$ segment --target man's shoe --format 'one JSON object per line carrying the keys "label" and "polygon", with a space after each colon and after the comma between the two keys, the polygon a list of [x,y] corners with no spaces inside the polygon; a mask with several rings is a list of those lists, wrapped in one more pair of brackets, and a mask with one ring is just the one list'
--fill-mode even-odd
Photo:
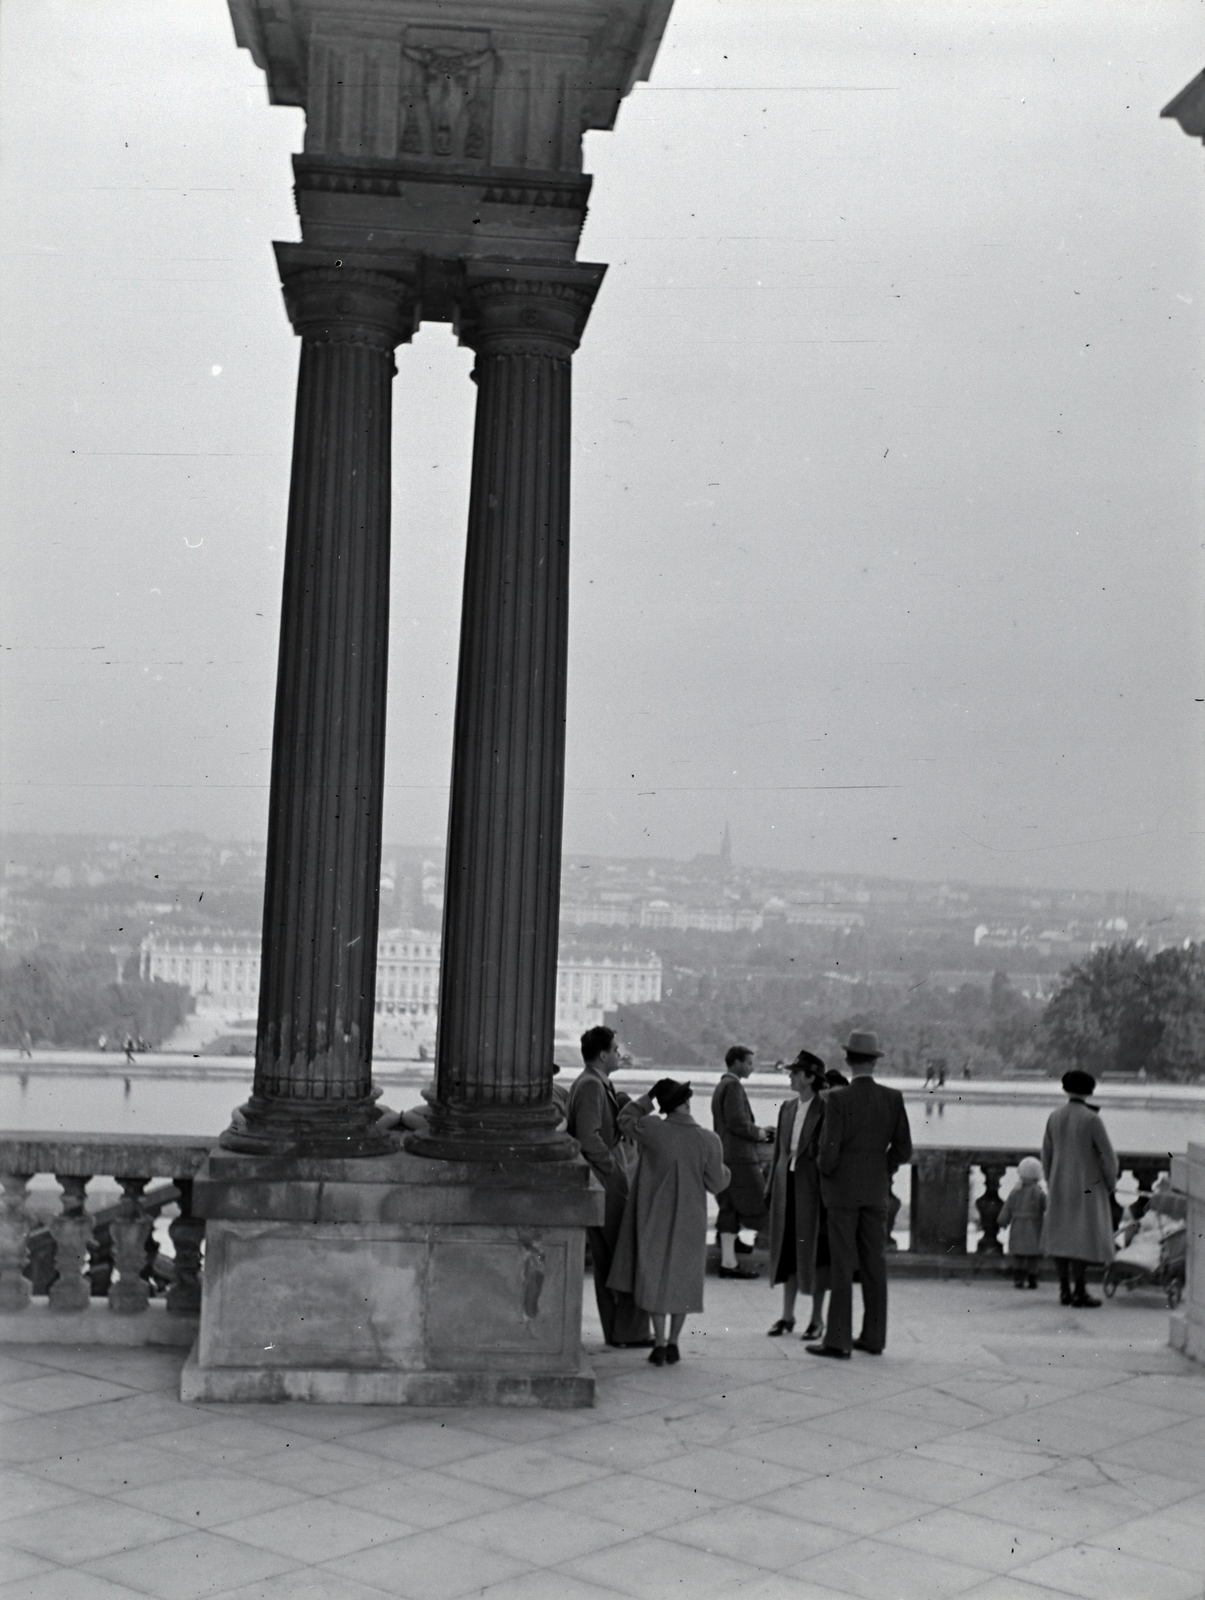
{"label": "man's shoe", "polygon": [[667,1358],[667,1351],[665,1346],[659,1346],[655,1345],[648,1358],[649,1362],[655,1366],[662,1367],[666,1364]]}
{"label": "man's shoe", "polygon": [[805,1347],[808,1354],[816,1356],[845,1360],[851,1360],[850,1352],[841,1350],[826,1344],[813,1344]]}
{"label": "man's shoe", "polygon": [[1101,1306],[1101,1300],[1084,1291],[1073,1295],[1070,1304],[1076,1308],[1097,1308]]}
{"label": "man's shoe", "polygon": [[877,1348],[869,1345],[860,1338],[853,1340],[852,1348],[862,1352],[871,1355],[877,1356],[882,1354],[882,1347]]}
{"label": "man's shoe", "polygon": [[678,1345],[674,1342],[669,1342],[665,1348],[665,1356],[666,1364],[676,1364],[680,1359],[680,1353]]}
{"label": "man's shoe", "polygon": [[731,1268],[721,1265],[717,1271],[720,1278],[752,1280],[759,1278],[759,1272],[756,1268],[750,1269],[739,1266]]}

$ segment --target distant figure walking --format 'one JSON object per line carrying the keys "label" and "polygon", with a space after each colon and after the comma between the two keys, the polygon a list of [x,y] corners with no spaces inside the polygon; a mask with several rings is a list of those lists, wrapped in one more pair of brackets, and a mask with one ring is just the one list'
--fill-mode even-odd
{"label": "distant figure walking", "polygon": [[[850,1034],[845,1049],[852,1080],[847,1087],[832,1089],[827,1097],[817,1159],[827,1217],[832,1267],[832,1284],[828,1325],[823,1342],[806,1346],[810,1354],[848,1359],[852,1348],[877,1356],[885,1348],[887,1325],[887,1218],[892,1174],[911,1158],[912,1146],[907,1114],[901,1092],[876,1083],[872,1075],[882,1052],[875,1032],[856,1030]],[[855,1267],[861,1276],[864,1321],[857,1341],[852,1338],[852,1283]]]}
{"label": "distant figure walking", "polygon": [[1114,1254],[1111,1200],[1118,1178],[1118,1161],[1097,1109],[1086,1102],[1097,1086],[1093,1075],[1074,1068],[1060,1080],[1069,1101],[1049,1116],[1042,1146],[1042,1166],[1049,1192],[1041,1243],[1043,1253],[1054,1258],[1058,1267],[1061,1304],[1084,1308],[1098,1307],[1102,1302],[1088,1293],[1085,1283],[1087,1265],[1108,1265]]}
{"label": "distant figure walking", "polygon": [[125,1058],[128,1063],[133,1064],[134,1060],[134,1040],[131,1035],[127,1035],[125,1042],[124,1049]]}
{"label": "distant figure walking", "polygon": [[739,1266],[736,1257],[741,1226],[760,1231],[768,1223],[765,1183],[757,1149],[775,1136],[755,1123],[743,1082],[753,1071],[753,1050],[736,1044],[725,1055],[725,1070],[714,1089],[711,1104],[714,1131],[721,1141],[724,1161],[731,1173],[730,1185],[718,1196],[719,1210],[717,1225],[721,1255],[719,1277],[753,1279],[759,1276],[757,1269]]}
{"label": "distant figure walking", "polygon": [[794,1331],[796,1296],[801,1291],[814,1297],[809,1323],[802,1336],[804,1340],[819,1340],[824,1334],[824,1300],[830,1285],[830,1255],[815,1147],[824,1115],[825,1069],[823,1059],[804,1049],[788,1067],[793,1095],[780,1106],[769,1184],[771,1282],[783,1286],[782,1314],[767,1332],[775,1338]]}
{"label": "distant figure walking", "polygon": [[[676,1363],[680,1357],[678,1342],[687,1313],[703,1311],[707,1220],[707,1193],[719,1194],[732,1177],[723,1161],[720,1138],[694,1121],[689,1110],[692,1086],[666,1077],[653,1086],[648,1095],[629,1101],[620,1110],[618,1122],[621,1135],[632,1138],[639,1148],[639,1158],[607,1283],[612,1292],[631,1296],[639,1310],[651,1313],[655,1345],[649,1359],[656,1367]],[[652,1115],[654,1101],[663,1115]]]}
{"label": "distant figure walking", "polygon": [[1036,1157],[1030,1156],[1022,1159],[1018,1167],[1018,1182],[1006,1198],[998,1219],[1000,1227],[1009,1227],[1009,1253],[1013,1261],[1015,1288],[1037,1289],[1042,1255],[1041,1233],[1046,1206],[1046,1195],[1041,1186],[1042,1164]]}
{"label": "distant figure walking", "polygon": [[32,1059],[32,1037],[29,1029],[24,1029],[22,1035],[19,1050],[19,1058],[27,1058]]}
{"label": "distant figure walking", "polygon": [[613,1030],[597,1025],[580,1036],[584,1067],[569,1091],[566,1120],[568,1134],[578,1141],[583,1156],[601,1182],[605,1196],[604,1226],[588,1228],[596,1301],[607,1345],[647,1347],[652,1343],[647,1314],[637,1309],[629,1293],[611,1290],[607,1284],[630,1190],[618,1123],[621,1107],[630,1097],[623,1095],[622,1101],[609,1080],[621,1061]]}

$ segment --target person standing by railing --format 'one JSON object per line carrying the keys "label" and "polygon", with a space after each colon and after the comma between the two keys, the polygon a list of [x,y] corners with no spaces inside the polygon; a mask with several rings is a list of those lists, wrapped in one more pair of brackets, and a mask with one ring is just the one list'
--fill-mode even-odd
{"label": "person standing by railing", "polygon": [[803,1340],[821,1339],[824,1332],[824,1302],[830,1280],[830,1261],[819,1175],[815,1162],[815,1142],[822,1124],[826,1086],[824,1061],[804,1048],[788,1068],[792,1096],[780,1106],[769,1184],[771,1282],[783,1286],[782,1313],[767,1332],[775,1338],[795,1330],[794,1306],[800,1290],[813,1296],[812,1313]]}
{"label": "person standing by railing", "polygon": [[754,1056],[749,1046],[733,1045],[725,1054],[725,1069],[713,1093],[711,1105],[714,1131],[721,1141],[724,1162],[731,1172],[731,1182],[718,1197],[717,1231],[721,1250],[720,1278],[754,1279],[759,1275],[756,1268],[739,1266],[736,1255],[741,1226],[760,1232],[768,1222],[765,1181],[757,1148],[773,1140],[774,1133],[755,1124],[744,1082],[753,1072]]}
{"label": "person standing by railing", "polygon": [[605,1196],[604,1226],[587,1228],[596,1299],[605,1342],[612,1346],[646,1348],[652,1344],[648,1316],[637,1308],[629,1295],[606,1287],[630,1189],[618,1123],[620,1110],[630,1097],[625,1094],[620,1098],[610,1080],[622,1060],[612,1029],[599,1025],[589,1029],[580,1037],[584,1067],[569,1091],[566,1116],[567,1131],[580,1145],[581,1153],[601,1183]]}
{"label": "person standing by railing", "polygon": [[1041,1243],[1043,1253],[1054,1258],[1058,1267],[1061,1304],[1082,1308],[1097,1308],[1102,1302],[1087,1292],[1085,1280],[1088,1265],[1107,1266],[1113,1259],[1114,1245],[1111,1201],[1119,1176],[1117,1159],[1097,1107],[1090,1105],[1087,1098],[1096,1090],[1096,1079],[1084,1070],[1072,1069],[1060,1081],[1069,1101],[1049,1116],[1043,1141],[1042,1166],[1049,1192]]}
{"label": "person standing by railing", "polygon": [[[649,1360],[658,1367],[679,1361],[679,1338],[687,1313],[703,1311],[707,1208],[706,1195],[722,1191],[731,1180],[718,1136],[696,1124],[689,1111],[692,1086],[666,1077],[654,1085],[648,1095],[627,1102],[618,1113],[619,1132],[635,1141],[640,1153],[608,1281],[611,1291],[631,1297],[639,1309],[651,1315],[655,1341]],[[652,1115],[654,1101],[663,1115]]]}
{"label": "person standing by railing", "polygon": [[[829,1317],[824,1342],[806,1345],[809,1354],[849,1360],[851,1347],[872,1355],[881,1354],[887,1339],[887,1214],[893,1172],[911,1159],[912,1147],[908,1118],[901,1092],[874,1082],[875,1065],[883,1053],[875,1032],[855,1029],[844,1047],[853,1082],[828,1094],[817,1159],[826,1210],[833,1272]],[[864,1321],[857,1341],[852,1338],[852,1281],[855,1267],[861,1275]]]}

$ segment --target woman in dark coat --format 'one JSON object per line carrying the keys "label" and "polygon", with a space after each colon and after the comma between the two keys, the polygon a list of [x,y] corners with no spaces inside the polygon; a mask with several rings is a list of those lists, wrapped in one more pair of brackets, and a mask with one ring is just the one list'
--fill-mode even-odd
{"label": "woman in dark coat", "polygon": [[1059,1274],[1061,1304],[1095,1308],[1101,1302],[1085,1290],[1086,1265],[1110,1263],[1114,1253],[1113,1225],[1110,1201],[1118,1179],[1118,1162],[1098,1111],[1086,1101],[1096,1088],[1095,1078],[1079,1069],[1066,1072],[1061,1081],[1069,1103],[1050,1114],[1042,1146],[1042,1165],[1049,1193],[1041,1243],[1044,1253],[1055,1258]]}
{"label": "woman in dark coat", "polygon": [[[678,1339],[687,1313],[702,1310],[707,1226],[707,1193],[720,1194],[731,1180],[718,1136],[696,1124],[688,1109],[692,1086],[668,1078],[659,1081],[646,1096],[628,1102],[619,1110],[619,1132],[635,1140],[640,1152],[607,1284],[612,1291],[630,1294],[638,1308],[651,1314],[655,1345],[649,1359],[657,1367],[679,1361]],[[654,1099],[663,1116],[652,1115]]]}
{"label": "woman in dark coat", "polygon": [[780,1106],[768,1188],[770,1219],[770,1258],[773,1284],[783,1284],[783,1313],[768,1331],[771,1337],[793,1331],[795,1300],[800,1290],[813,1296],[811,1319],[803,1338],[812,1342],[823,1336],[824,1301],[829,1287],[830,1262],[815,1150],[823,1115],[824,1062],[804,1049],[788,1069],[793,1095]]}

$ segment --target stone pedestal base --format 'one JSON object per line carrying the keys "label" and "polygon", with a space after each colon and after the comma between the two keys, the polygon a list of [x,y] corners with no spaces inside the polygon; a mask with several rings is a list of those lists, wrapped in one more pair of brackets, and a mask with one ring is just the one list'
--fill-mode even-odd
{"label": "stone pedestal base", "polygon": [[579,1406],[593,1403],[593,1375],[582,1363],[580,1344],[584,1228],[602,1221],[602,1192],[581,1162],[554,1167],[471,1166],[402,1155],[351,1161],[268,1161],[216,1152],[195,1181],[193,1211],[207,1218],[204,1289],[199,1338],[182,1378],[182,1398],[189,1400],[300,1400],[381,1404]]}

